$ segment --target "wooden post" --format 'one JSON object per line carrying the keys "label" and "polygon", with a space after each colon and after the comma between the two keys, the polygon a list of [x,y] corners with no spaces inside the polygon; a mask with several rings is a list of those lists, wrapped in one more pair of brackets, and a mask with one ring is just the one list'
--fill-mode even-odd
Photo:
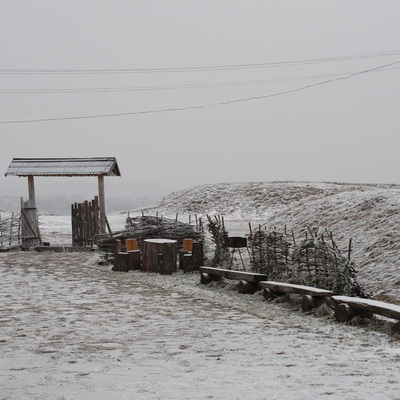
{"label": "wooden post", "polygon": [[34,181],[34,177],[31,175],[29,175],[28,178],[28,185],[29,203],[30,207],[36,207],[35,200],[35,192]]}
{"label": "wooden post", "polygon": [[194,270],[199,270],[199,267],[203,265],[204,263],[204,253],[203,242],[199,241],[193,241],[192,244],[192,254],[193,262],[192,260]]}
{"label": "wooden post", "polygon": [[312,309],[320,306],[324,302],[324,298],[320,297],[313,296],[309,295],[304,295],[302,299],[301,307],[303,312],[308,312],[312,310]]}
{"label": "wooden post", "polygon": [[98,189],[99,195],[98,197],[99,201],[100,221],[100,233],[105,235],[106,231],[106,219],[105,202],[105,198],[104,179],[104,175],[99,175],[98,178]]}
{"label": "wooden post", "polygon": [[238,284],[238,293],[243,294],[253,294],[259,290],[261,289],[258,285],[257,283],[244,281],[245,280],[241,280]]}
{"label": "wooden post", "polygon": [[192,253],[188,253],[181,255],[182,264],[180,264],[180,267],[183,271],[185,273],[194,271],[193,258]]}
{"label": "wooden post", "polygon": [[140,270],[141,268],[141,254],[140,250],[130,250],[132,251],[127,251],[128,255],[129,270]]}
{"label": "wooden post", "polygon": [[213,281],[217,281],[221,279],[221,278],[215,275],[213,275],[206,273],[201,273],[200,276],[200,283],[203,284],[208,284],[212,282]]}

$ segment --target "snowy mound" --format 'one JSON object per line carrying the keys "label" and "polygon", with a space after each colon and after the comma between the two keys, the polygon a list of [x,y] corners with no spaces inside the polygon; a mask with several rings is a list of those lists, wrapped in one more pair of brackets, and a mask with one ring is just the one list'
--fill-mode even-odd
{"label": "snowy mound", "polygon": [[224,216],[227,228],[230,233],[247,235],[249,223],[261,224],[270,229],[293,231],[300,239],[309,228],[315,232],[332,232],[334,238],[339,247],[345,250],[352,238],[352,259],[359,267],[359,282],[369,291],[381,298],[400,298],[398,291],[400,280],[398,272],[400,265],[400,191],[400,185],[348,184],[334,183],[287,182],[269,182],[265,183],[236,183],[198,186],[187,190],[172,193],[163,199],[157,208],[158,212],[168,215],[182,214],[213,215],[218,214]]}
{"label": "snowy mound", "polygon": [[362,191],[372,189],[400,188],[393,185],[368,185],[333,183],[287,182],[252,182],[248,183],[235,183],[207,184],[172,193],[165,197],[158,205],[158,209],[171,214],[178,212],[185,213],[210,214],[217,213],[223,215],[230,215],[234,214],[263,216],[271,213],[272,210],[278,210],[295,202],[307,199],[312,200],[345,192]]}

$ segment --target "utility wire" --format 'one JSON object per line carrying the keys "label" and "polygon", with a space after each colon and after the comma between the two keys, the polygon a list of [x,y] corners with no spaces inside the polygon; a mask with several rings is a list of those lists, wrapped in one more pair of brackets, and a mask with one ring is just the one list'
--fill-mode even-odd
{"label": "utility wire", "polygon": [[[207,83],[201,83],[174,85],[159,85],[149,86],[127,87],[110,87],[88,88],[54,88],[46,89],[42,88],[32,89],[26,89],[22,88],[18,89],[0,89],[0,94],[59,94],[82,93],[101,93],[124,92],[154,91],[169,90],[198,89],[220,87],[231,87],[238,86],[257,85],[269,83],[276,83],[306,80],[319,79],[331,77],[337,77],[350,75],[355,72],[343,72],[341,73],[334,73],[314,75],[280,78],[273,78],[261,80],[238,81]],[[379,72],[388,71],[400,68],[400,67],[389,68],[372,72]]]}
{"label": "utility wire", "polygon": [[0,69],[0,74],[123,74],[146,73],[164,73],[187,72],[216,71],[221,71],[242,69],[263,68],[278,67],[300,65],[305,65],[319,63],[326,63],[337,62],[380,57],[395,56],[400,55],[400,50],[392,50],[392,51],[369,53],[346,56],[319,58],[279,62],[259,63],[240,64],[201,66],[179,67],[151,68],[137,68],[115,69]]}
{"label": "utility wire", "polygon": [[169,108],[155,110],[133,111],[135,112],[116,113],[92,115],[49,118],[30,119],[22,120],[6,120],[0,121],[0,124],[9,124],[26,123],[43,122],[86,119],[104,118],[126,116],[140,115],[181,111],[202,109],[211,107],[227,105],[238,103],[275,97],[287,94],[301,91],[331,83],[341,80],[349,79],[355,76],[361,75],[399,64],[400,64],[400,60],[392,63],[383,65],[365,70],[356,72],[343,77],[343,76],[300,87],[270,94],[230,100],[216,103],[212,103],[192,106]]}

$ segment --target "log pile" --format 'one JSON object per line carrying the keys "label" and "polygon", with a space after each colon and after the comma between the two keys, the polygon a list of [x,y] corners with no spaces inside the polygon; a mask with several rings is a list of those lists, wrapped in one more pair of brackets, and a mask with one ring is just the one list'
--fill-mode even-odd
{"label": "log pile", "polygon": [[124,231],[115,232],[112,236],[105,235],[97,236],[96,241],[98,248],[106,254],[107,259],[112,258],[116,244],[116,240],[121,240],[122,246],[122,251],[125,251],[124,246],[126,239],[136,238],[141,251],[143,251],[143,241],[147,239],[169,239],[177,241],[178,250],[182,248],[183,239],[188,238],[198,241],[203,241],[204,235],[201,220],[196,220],[195,225],[181,222],[177,219],[172,219],[156,216],[142,216],[136,217],[127,217]]}

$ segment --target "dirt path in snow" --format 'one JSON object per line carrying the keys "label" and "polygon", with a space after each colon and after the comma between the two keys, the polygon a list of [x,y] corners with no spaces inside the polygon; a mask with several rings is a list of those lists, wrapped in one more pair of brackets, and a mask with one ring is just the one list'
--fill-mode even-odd
{"label": "dirt path in snow", "polygon": [[109,267],[98,267],[94,253],[50,253],[20,252],[0,254],[1,303],[0,308],[0,399],[69,399],[244,399],[307,399],[311,398],[344,399],[397,399],[400,387],[398,373],[400,362],[400,346],[386,335],[361,328],[342,325],[326,318],[318,318],[297,312],[287,305],[263,302],[260,295],[239,295],[233,289],[199,285],[198,275],[177,273],[170,276],[139,273],[112,273]]}

